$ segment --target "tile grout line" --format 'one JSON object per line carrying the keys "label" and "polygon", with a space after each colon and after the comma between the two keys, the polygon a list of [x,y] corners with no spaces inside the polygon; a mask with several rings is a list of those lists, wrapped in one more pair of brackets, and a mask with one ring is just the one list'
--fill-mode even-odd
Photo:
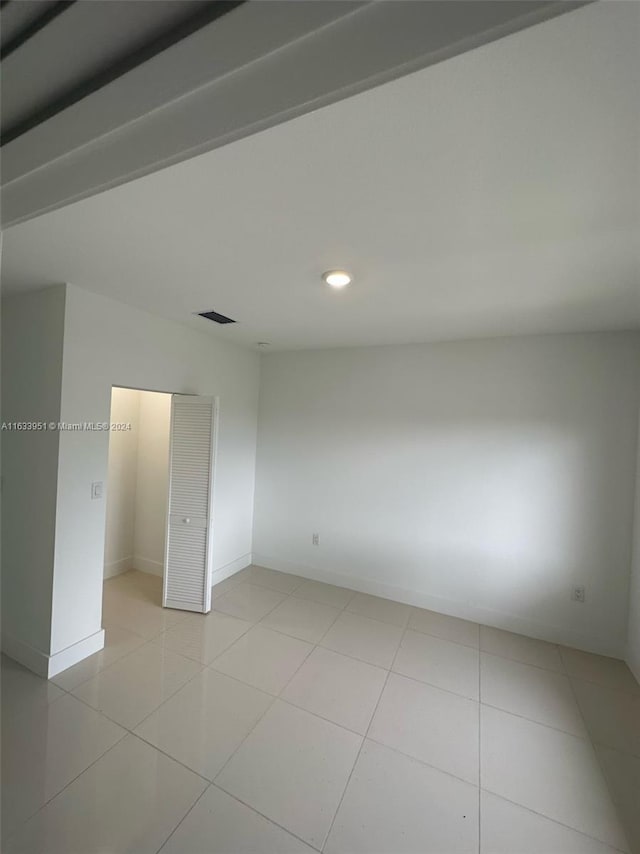
{"label": "tile grout line", "polygon": [[480,701],[480,706],[492,709],[514,717],[562,734],[575,738],[584,742],[590,743],[591,739],[587,730],[585,735],[580,735],[540,721],[522,714],[492,704],[487,702]]}
{"label": "tile grout line", "polygon": [[[158,635],[153,638],[146,638],[132,631],[126,627],[117,625],[118,627],[129,631],[144,642],[133,649],[127,652],[112,662],[98,669],[95,673],[68,689],[64,687],[55,681],[57,674],[49,680],[54,685],[67,693],[71,693],[76,690],[82,685],[94,678],[99,674],[109,669],[120,662],[123,661],[133,654],[154,641]],[[81,661],[67,669],[68,670],[87,660],[83,658]],[[106,645],[94,655],[99,655],[102,651],[107,648]],[[108,629],[103,626],[105,633]],[[67,672],[64,669],[61,674]]]}
{"label": "tile grout line", "polygon": [[[288,594],[285,594],[281,591],[275,591],[270,588],[260,587],[260,590],[267,590],[272,593],[277,593],[284,597],[271,608],[255,621],[254,625],[260,622],[282,604],[289,598]],[[218,608],[213,607],[212,612],[223,614],[234,617],[237,619],[243,619],[248,622],[254,622],[244,617],[240,617],[236,614],[230,613]],[[237,587],[228,592],[230,593],[237,589],[243,585],[238,585]],[[224,599],[227,594],[224,594],[220,599]],[[243,582],[243,584],[248,584],[251,586],[250,582]]]}
{"label": "tile grout line", "polygon": [[483,788],[482,791],[536,816],[546,820],[547,821],[572,831],[590,840],[596,841],[602,846],[606,846],[621,854],[630,854],[630,851],[625,851],[610,842],[606,842],[599,838],[591,835],[575,827],[531,808],[509,798],[490,789]]}
{"label": "tile grout line", "polygon": [[[576,693],[571,676],[567,671],[567,677],[573,697],[584,724],[588,739],[590,745],[603,780],[612,805],[617,816],[626,839],[628,850],[633,851],[629,845],[626,823],[623,819],[621,810],[621,806],[615,796],[610,782],[607,776],[602,762],[598,753],[597,747],[598,743],[593,738],[589,727]],[[563,657],[560,653],[560,655],[563,666],[567,670]]]}
{"label": "tile grout line", "polygon": [[[405,626],[397,647],[380,693],[359,748],[342,793],[334,813],[332,820],[326,833],[321,848],[322,852],[323,851],[329,839],[336,820],[360,757],[373,721],[377,712],[379,705],[384,694],[391,674],[394,663],[403,641],[407,630]],[[409,619],[407,618],[407,626]]]}
{"label": "tile grout line", "polygon": [[[207,668],[218,658],[227,651],[239,640],[244,637],[247,633],[253,629],[255,624],[250,623],[244,631],[234,639],[218,653],[214,657],[211,661],[207,663],[202,661],[202,659],[195,658],[188,655],[182,651],[178,651],[169,646],[162,646],[162,648],[167,650],[172,653],[183,657],[188,660],[200,665],[203,668]],[[240,618],[236,618],[223,612],[214,612],[224,618],[236,619],[240,620]],[[152,641],[158,645],[157,642],[162,635],[160,635]]]}
{"label": "tile grout line", "polygon": [[[394,625],[399,628],[403,628],[445,641],[469,648],[478,649],[480,653],[484,653],[521,664],[543,670],[548,672],[559,673],[569,676],[576,675],[567,670],[562,655],[562,648],[575,649],[552,641],[546,641],[542,639],[477,622],[462,617],[458,617],[442,612],[432,610],[407,603],[358,591],[352,591],[351,588],[346,588],[336,585],[303,577],[303,582],[295,588],[289,593],[284,595],[289,597],[300,598],[337,608],[342,611],[367,618],[388,625]],[[474,644],[469,644],[436,634],[433,632],[428,632],[410,625],[401,626],[397,623],[393,623],[353,611],[348,611],[348,606],[353,598],[358,595],[363,595],[382,600],[401,606],[406,607],[410,610],[425,611],[439,615],[449,619],[462,621],[478,627],[479,629],[483,628],[493,629],[511,634],[554,647],[558,653],[563,670],[561,671],[542,665],[537,664],[497,652],[483,649],[480,640],[477,648]],[[304,583],[309,581],[312,581],[319,584],[326,584],[341,590],[349,591],[353,594],[350,600],[343,606],[339,606],[332,603],[324,602],[308,597],[296,596],[297,592]],[[278,590],[274,587],[269,587],[263,583],[254,581],[248,579],[245,583],[250,583],[270,590],[273,592],[285,593],[281,590]],[[582,677],[575,676],[583,680],[602,687],[609,687]],[[624,663],[622,659],[606,656],[601,656],[614,661],[621,661]],[[587,651],[574,648],[581,652],[585,652],[590,655],[598,656],[598,653],[590,653]],[[276,570],[271,570],[288,576],[292,574]],[[632,696],[640,696],[637,694],[622,691],[628,693]],[[619,689],[609,689],[612,690],[621,690]]]}
{"label": "tile grout line", "polygon": [[[520,635],[516,633],[508,632],[508,630],[496,629],[498,631],[506,631],[511,634],[515,634],[519,637],[523,637],[533,641],[549,645],[555,648],[559,655],[562,670],[555,669],[501,653],[481,648],[483,643],[479,640],[478,646],[463,643],[459,641],[417,628],[410,625],[410,614],[409,617],[409,622],[403,626],[373,617],[352,611],[348,611],[348,606],[351,600],[343,606],[338,606],[330,603],[295,595],[302,585],[307,581],[313,581],[313,579],[306,579],[289,593],[281,590],[276,590],[275,587],[268,587],[263,583],[253,581],[248,579],[239,582],[231,590],[235,589],[242,584],[249,584],[260,587],[273,593],[278,593],[286,597],[278,605],[274,606],[274,610],[288,598],[304,599],[306,601],[310,601],[330,607],[335,608],[342,612],[365,618],[384,625],[389,625],[419,633],[428,637],[432,637],[460,646],[473,649],[477,649],[479,653],[489,655],[516,663],[548,672],[565,675],[569,678],[576,678],[589,683],[609,690],[616,691],[635,697],[640,695],[621,689],[611,688],[601,683],[571,673],[566,667],[562,654],[562,645],[548,641],[544,641],[538,638],[532,638],[526,635]],[[434,612],[404,603],[400,603],[393,600],[384,600],[397,604],[402,605],[412,610],[425,610],[431,613],[435,613],[448,618],[458,620],[463,620],[479,628],[496,628],[462,618],[453,616],[439,612]],[[175,627],[178,623],[173,626],[170,626],[160,632],[152,638],[144,638],[146,642],[150,642],[157,641],[158,637]],[[269,612],[253,623],[253,625],[263,621],[272,611]],[[348,590],[353,593],[352,600],[358,593],[358,591],[352,591],[348,588],[337,587],[342,590]],[[238,619],[244,619],[223,611],[217,612]],[[127,626],[119,624],[120,627],[137,634]],[[273,631],[279,631],[282,635],[286,633],[274,628]],[[612,658],[611,661],[620,661],[622,660]],[[315,582],[323,585],[326,582]],[[364,595],[373,595],[371,594],[361,594]],[[383,597],[373,597],[376,598],[385,598]],[[291,638],[296,636],[289,635]],[[307,639],[300,638],[302,641]],[[594,653],[587,654],[598,655]]]}
{"label": "tile grout line", "polygon": [[[53,800],[61,794],[81,776],[108,753],[125,739],[128,733],[138,739],[163,755],[171,761],[181,766],[190,773],[194,774],[202,780],[206,784],[204,789],[184,815],[178,822],[161,846],[162,849],[187,816],[208,790],[213,785],[240,803],[244,803],[239,798],[223,789],[215,781],[249,736],[255,729],[272,707],[277,699],[296,708],[302,708],[286,700],[282,699],[282,694],[315,649],[327,649],[329,648],[319,646],[332,627],[339,618],[341,613],[350,613],[373,621],[385,625],[398,625],[392,623],[347,610],[347,607],[351,599],[341,608],[325,602],[318,602],[316,603],[335,608],[338,612],[333,621],[318,641],[314,642],[310,642],[305,639],[296,638],[312,645],[302,661],[277,695],[273,695],[253,686],[254,690],[258,690],[273,697],[271,702],[240,744],[227,760],[222,768],[212,781],[195,771],[160,748],[148,741],[133,730],[112,719],[102,711],[95,708],[81,698],[72,693],[83,685],[103,672],[113,667],[119,662],[123,662],[136,652],[153,642],[157,647],[159,639],[172,629],[184,623],[184,620],[178,620],[173,624],[163,629],[156,635],[150,638],[145,637],[132,630],[127,625],[115,624],[142,639],[143,643],[106,666],[101,668],[94,674],[76,685],[71,689],[66,689],[52,680],[51,681],[62,694],[51,702],[61,699],[65,695],[69,695],[78,700],[84,705],[100,716],[124,730],[124,734],[112,745],[108,748],[70,781],[58,792],[50,798],[43,804],[17,828],[16,832],[7,841],[12,840],[22,827],[42,810]],[[313,712],[306,709],[300,709],[313,716],[337,726],[346,731],[356,735],[362,739],[360,746],[346,784],[332,820],[331,824],[323,842],[322,849],[326,844],[332,830],[339,811],[345,796],[356,766],[369,733],[374,718],[388,684],[389,679],[393,670],[397,656],[408,631],[414,631],[418,633],[437,638],[461,646],[469,648],[476,648],[465,644],[461,644],[455,641],[410,627],[411,610],[416,606],[407,605],[409,612],[407,619],[404,626],[397,628],[402,628],[402,634],[391,663],[388,669],[378,665],[373,665],[369,662],[363,660],[335,650],[332,651],[347,658],[377,667],[386,671],[386,675],[384,683],[371,717],[364,736],[360,733],[356,733],[352,730]],[[135,727],[139,727],[147,718],[161,707],[195,679],[199,675],[203,674],[204,670],[210,668],[214,670],[213,663],[253,628],[264,621],[264,619],[289,598],[300,599],[305,601],[316,602],[317,600],[295,595],[296,591],[309,579],[303,579],[301,583],[289,593],[285,593],[249,580],[245,583],[251,583],[275,593],[276,592],[284,595],[284,598],[258,620],[254,622],[250,621],[250,625],[246,628],[244,632],[216,656],[209,664],[205,664],[201,661],[191,658],[180,653],[167,648],[171,653],[194,663],[198,664],[199,668],[197,672],[174,691],[170,696],[165,699],[151,712],[142,719]],[[574,737],[583,740],[585,738],[541,722],[526,717],[492,705],[488,703],[483,703],[481,697],[481,671],[479,663],[478,684],[478,708],[479,730],[479,766],[478,779],[479,799],[482,792],[480,754],[481,748],[480,717],[482,705],[502,711],[515,717],[520,717],[531,722]],[[569,681],[572,693],[580,714],[584,722],[584,716],[581,708],[578,702],[573,683],[573,678],[589,683],[605,690],[615,691],[615,688],[610,688],[598,682],[592,682],[591,680],[576,676],[569,672],[559,645],[555,644],[553,645],[558,652],[563,670],[563,674]],[[515,802],[509,801],[509,799],[495,793],[491,793],[497,797],[514,804],[527,811],[540,816],[548,820],[570,829],[590,839],[596,839],[598,838],[558,821],[551,819],[543,814]],[[525,666],[535,667],[546,672],[557,673],[559,672],[549,668],[512,658],[508,656],[498,654],[481,649],[481,644],[477,647],[480,661],[480,655],[484,652],[487,654],[518,663]],[[433,768],[441,773],[447,774],[469,785],[469,782],[457,777],[444,770],[397,750],[394,748],[376,741],[375,739],[370,739],[373,743],[380,744],[386,748],[393,751],[425,766]],[[435,688],[465,699],[472,699],[432,684],[403,674],[397,674],[420,684],[425,684]],[[586,726],[587,740],[596,754],[595,748],[598,743],[594,740],[591,735],[588,728]],[[481,827],[480,814],[480,801],[479,804],[479,834],[478,849],[480,853],[481,842],[480,831]],[[280,828],[287,833],[308,845],[308,843],[298,837],[286,828]],[[250,685],[242,680],[227,674],[222,674],[244,685]],[[262,816],[277,827],[281,827],[278,823],[274,821],[267,816]],[[257,814],[262,815],[259,811],[247,804],[243,804]],[[227,592],[229,592],[245,582],[241,581]],[[231,616],[222,611],[216,612],[224,616]],[[282,635],[295,638],[294,636],[288,635],[284,632],[278,632]],[[626,751],[621,751],[615,750],[623,755],[627,755]],[[615,805],[617,803],[610,792],[611,799]],[[279,631],[265,625],[264,627],[277,632]],[[634,697],[637,696],[629,692],[627,696]],[[351,598],[352,600],[357,594],[357,590]],[[606,776],[607,788],[610,788]],[[622,691],[625,695],[627,695],[627,691]],[[480,627],[483,624],[475,624]],[[491,792],[487,788],[486,792]],[[215,671],[219,673],[222,671]]]}
{"label": "tile grout line", "polygon": [[34,812],[21,822],[14,832],[5,841],[6,846],[21,832],[25,825],[37,816],[50,803],[59,796],[81,776],[126,738],[130,733],[125,730],[124,734],[118,738],[116,742],[106,749],[62,788],[48,799],[47,801],[37,808]]}
{"label": "tile grout line", "polygon": [[212,784],[208,782],[204,789],[184,815],[176,824],[154,854],[161,854],[161,852],[179,828],[191,813],[204,796],[209,790]]}
{"label": "tile grout line", "polygon": [[[76,776],[74,780],[87,770],[101,758],[104,756],[129,734],[138,739],[170,760],[178,764],[189,772],[201,778],[206,784],[205,792],[210,785],[215,785],[228,795],[234,798],[244,805],[260,815],[264,815],[250,805],[246,804],[230,792],[229,792],[217,783],[215,781],[222,772],[226,766],[231,760],[235,754],[240,748],[244,742],[257,726],[278,699],[285,703],[293,706],[296,708],[301,708],[286,700],[282,699],[279,695],[272,695],[267,692],[261,691],[273,699],[262,715],[256,722],[249,733],[245,737],[242,741],[229,757],[225,763],[225,764],[216,775],[213,780],[209,779],[185,764],[181,761],[170,754],[167,753],[161,748],[146,739],[134,731],[129,729],[106,715],[102,712],[97,710],[79,698],[73,697],[77,699],[90,709],[103,717],[110,722],[125,730],[125,734],[115,743],[85,769]],[[386,679],[370,720],[366,733],[363,735],[347,728],[342,725],[321,716],[306,709],[299,709],[319,719],[332,724],[352,734],[356,735],[362,739],[362,743],[357,755],[342,796],[330,827],[324,842],[325,845],[328,838],[343,799],[347,788],[363,747],[366,740],[368,740],[384,748],[400,755],[423,766],[444,774],[467,785],[473,785],[470,781],[456,775],[444,769],[418,758],[377,740],[369,737],[369,731],[374,717],[387,685],[389,677],[396,671],[388,670]],[[495,796],[512,803],[517,806],[541,817],[545,819],[566,827],[571,830],[575,831],[588,838],[604,843],[596,837],[594,837],[575,827],[566,824],[537,811],[515,801],[511,801],[503,796],[489,789],[483,789],[479,784],[479,798],[481,791],[486,791]],[[221,674],[245,686],[251,687],[256,690],[260,690],[237,678],[226,674]],[[288,833],[294,836],[296,835],[286,828],[280,825],[272,819],[265,815],[263,817],[267,820],[280,827]],[[318,645],[315,645],[304,660],[299,666],[291,678],[292,679],[313,651]],[[46,806],[44,803],[30,818],[26,820],[23,824],[32,818]],[[47,802],[48,803],[64,791],[67,787],[66,786],[61,790]],[[420,684],[431,684],[429,683],[423,683],[418,680],[413,680],[412,677],[402,677],[404,678],[408,678]],[[395,654],[392,666],[399,651],[401,646],[401,641]],[[515,717],[519,717],[525,720],[531,720],[519,715],[514,715]],[[572,734],[559,730],[554,730],[568,735]],[[481,705],[487,705],[489,704],[479,703],[479,709]],[[305,840],[300,840],[306,844],[309,845]],[[620,850],[624,854],[623,849],[616,849],[612,846],[616,850]],[[514,714],[510,712],[504,712],[507,714]],[[506,711],[501,709],[496,709],[499,711]],[[493,709],[498,707],[489,706]],[[75,781],[70,781],[69,785]],[[530,722],[537,723],[534,720]],[[539,724],[542,726],[547,726],[543,724]],[[546,727],[548,728],[555,729],[552,727]],[[360,659],[352,659],[358,661]],[[395,674],[401,676],[403,674]],[[438,686],[430,686],[434,688]],[[450,694],[454,692],[446,692]],[[164,705],[165,700],[161,705]],[[71,692],[64,692],[69,694]],[[462,696],[460,695],[454,695],[455,696]],[[219,673],[221,671],[215,671]],[[584,741],[586,739],[580,739]],[[164,844],[166,844],[166,839]],[[135,725],[139,726],[140,724]]]}
{"label": "tile grout line", "polygon": [[[212,781],[211,781],[213,785],[215,782],[218,778],[223,772],[231,760],[236,754],[249,737],[254,731],[258,725],[264,718],[271,709],[277,700],[279,700],[281,694],[285,689],[301,668],[315,649],[317,648],[318,644],[315,644],[311,644],[311,648],[303,660],[283,687],[280,693],[276,695],[272,695],[272,700],[264,712],[255,723],[253,727],[249,731],[228,758],[224,764],[217,773]],[[237,679],[237,681],[244,685],[249,684]],[[226,792],[227,791],[217,784],[220,789]],[[255,625],[258,625],[263,620],[259,620]],[[287,701],[281,700],[282,703]],[[337,619],[339,615],[337,615],[336,618]],[[229,678],[235,678],[234,676]],[[215,672],[220,672],[219,670]],[[255,690],[260,690],[259,688]],[[226,794],[231,794],[230,792]],[[249,686],[252,687],[256,686]],[[263,692],[268,693],[269,692]]]}
{"label": "tile grout line", "polygon": [[[537,664],[497,652],[483,649],[481,639],[477,647],[471,644],[466,644],[459,641],[417,628],[407,624],[403,626],[373,617],[352,611],[347,612],[359,616],[363,616],[368,619],[388,625],[394,625],[399,628],[403,628],[445,641],[470,648],[477,648],[480,652],[525,665],[546,671],[556,673],[562,673],[569,677],[573,677],[592,684],[615,691],[617,690],[635,697],[640,696],[640,692],[635,692],[627,691],[623,689],[611,688],[603,683],[594,681],[572,673],[566,667],[562,653],[562,649],[575,649],[586,654],[604,658],[611,661],[624,663],[623,659],[607,656],[603,656],[597,653],[593,653],[550,641],[546,641],[538,638],[499,628],[441,612],[413,605],[395,600],[369,594],[325,582],[319,581],[301,576],[295,576],[302,579],[301,583],[294,588],[288,593],[282,590],[278,590],[274,587],[269,587],[262,582],[257,582],[248,578],[240,581],[232,588],[227,593],[244,583],[248,583],[272,591],[270,592],[279,593],[287,598],[293,597],[303,599],[336,608],[342,611],[347,611],[349,605],[352,599],[358,595],[364,595],[379,599],[408,608],[411,613],[412,610],[419,611],[424,611],[442,616],[449,619],[462,621],[478,627],[478,629],[487,628],[524,638],[553,647],[558,653],[562,669],[560,671],[546,666]],[[312,582],[329,586],[352,593],[351,599],[343,606],[338,606],[330,603],[295,595],[297,592],[306,582]],[[292,573],[283,572],[279,570],[269,570],[272,572],[282,574],[288,577],[294,577]],[[119,624],[119,627],[137,634],[135,631],[126,626]],[[223,583],[235,577],[236,574],[229,576],[220,583]],[[162,634],[174,627],[171,626],[163,630],[158,634]],[[242,570],[238,570],[239,573],[252,567],[246,567]],[[154,640],[159,636],[154,634],[154,638],[144,640]],[[259,568],[268,569],[265,566]],[[261,622],[262,618],[255,622]],[[149,575],[149,573],[143,573],[142,574]],[[161,576],[156,577],[161,580]],[[226,593],[221,595],[225,597]]]}
{"label": "tile grout line", "polygon": [[223,788],[219,783],[212,782],[208,788],[214,787],[246,808],[255,813],[280,829],[287,834],[302,842],[304,845],[321,854],[321,850],[311,843],[301,837],[291,830],[280,824],[272,818],[259,811],[259,810],[244,801],[239,797]]}
{"label": "tile grout line", "polygon": [[[164,750],[151,742],[147,739],[136,732],[135,733],[135,729],[131,729],[123,724],[108,716],[107,714],[100,710],[96,709],[87,702],[81,698],[77,697],[69,692],[65,692],[70,696],[85,706],[85,707],[109,722],[117,726],[125,731],[123,736],[113,745],[105,751],[102,755],[103,757],[108,752],[114,747],[128,735],[130,735],[143,742],[149,746],[156,750],[167,758],[176,763],[182,766],[186,770],[202,779],[207,783],[212,782],[198,772],[193,769],[180,760],[168,753]],[[141,725],[140,724],[149,717],[148,715],[138,724],[136,724],[136,727]],[[87,766],[84,770],[88,770],[94,762]],[[160,706],[156,707],[160,709]],[[174,695],[170,695],[173,697]]]}
{"label": "tile grout line", "polygon": [[471,781],[431,763],[425,760],[403,751],[398,748],[385,743],[367,734],[364,738],[366,740],[421,766],[437,772],[473,788],[478,788],[477,783]]}
{"label": "tile grout line", "polygon": [[[296,705],[295,703],[289,701],[282,698],[282,694],[288,685],[293,679],[299,670],[304,664],[309,657],[313,652],[313,650],[319,647],[322,640],[326,634],[330,631],[331,627],[330,625],[324,634],[314,645],[311,641],[312,647],[296,670],[285,684],[281,690],[276,696],[267,691],[263,691],[263,689],[260,689],[255,686],[229,674],[222,674],[235,680],[242,684],[255,689],[256,690],[260,690],[269,695],[273,697],[274,699],[267,709],[264,714],[266,714],[272,706],[275,699],[281,699],[281,701],[286,703],[324,721],[325,721],[341,728],[364,739],[366,739],[376,710],[388,681],[390,674],[395,671],[392,670],[393,667],[398,654],[402,646],[402,642],[403,642],[407,632],[413,630],[410,625],[410,616],[409,616],[406,623],[399,643],[390,666],[390,669],[387,670],[387,676],[384,685],[373,713],[368,727],[366,732],[364,736],[360,733],[354,731],[325,717],[309,710]],[[483,703],[478,698],[478,715],[479,719],[480,719],[481,705],[486,705],[508,714],[513,714],[515,717],[519,717],[525,720],[529,720],[531,722],[570,735],[574,735],[574,737],[580,738],[580,736],[576,736],[575,734],[566,732],[566,731],[557,729],[557,728],[528,718],[523,715],[519,715],[508,710],[502,709],[499,707],[491,706],[491,704]],[[448,774],[456,779],[460,780],[462,782],[469,783],[469,781],[448,772],[442,769],[411,756],[409,754],[405,754],[401,751],[396,751],[396,749],[374,739],[370,739],[376,743],[380,744],[387,749],[393,750],[409,758],[422,764],[444,773]],[[400,673],[396,674],[415,682],[419,684],[425,684],[436,689],[437,690],[441,690],[451,694],[471,701],[474,702],[476,698],[470,698],[452,691],[450,691],[432,683],[422,681],[410,676],[405,676],[407,675]],[[263,621],[269,614],[265,614],[260,620],[255,623],[243,633],[242,637],[249,631],[254,627]],[[478,692],[480,698],[480,680],[481,676],[480,671],[480,664],[479,662],[478,683]],[[301,598],[299,597],[294,597],[293,592],[286,597],[278,604],[282,604],[288,598]],[[276,629],[271,629],[285,636],[290,637],[294,637],[294,639],[303,640],[294,636],[288,635],[283,632],[280,632]],[[221,656],[218,656],[209,665],[205,665],[206,668],[211,668],[215,670],[214,664],[216,659]],[[220,655],[224,654],[224,652],[232,647],[240,638],[238,638],[228,647],[220,653]],[[346,609],[338,609],[339,611],[334,620],[334,624],[336,622],[340,615]],[[480,743],[479,746],[479,781],[478,785],[480,790]],[[362,662],[362,660],[347,655],[346,657],[352,658],[352,660],[361,662],[362,663],[369,663],[367,662]],[[465,647],[474,649],[475,647],[468,646],[463,644],[456,644]],[[240,744],[234,753],[230,756],[228,762],[233,756],[241,746]],[[558,672],[556,671],[550,671],[546,668],[536,668],[544,670],[548,672]],[[480,738],[480,720],[479,721],[479,740]],[[526,666],[527,666],[525,662],[517,662]],[[480,662],[480,651],[478,648],[479,658]],[[388,623],[383,623],[386,625],[393,625]],[[271,592],[280,592],[275,590]],[[452,643],[457,643],[452,641],[448,641]],[[345,654],[344,653],[336,653],[344,655]],[[357,759],[359,756],[360,752],[359,750]],[[480,820],[480,811],[479,813],[479,822]],[[279,605],[276,605],[275,608],[279,607]],[[380,666],[378,665],[369,665],[372,666]],[[384,622],[376,620],[376,622]],[[305,642],[310,643],[309,640]],[[219,673],[222,671],[215,671]],[[217,773],[221,773],[223,769],[222,770]],[[326,604],[324,603],[317,603],[320,604]],[[513,659],[506,659],[509,660],[515,660]],[[448,640],[447,638],[442,640]],[[320,648],[324,649],[324,647],[320,647]],[[503,658],[503,656],[497,656]],[[255,726],[257,726],[258,720]],[[267,589],[272,589],[270,588],[264,588]],[[316,601],[314,600],[308,600],[311,601]],[[359,616],[364,616],[362,615],[356,615]],[[562,663],[564,667],[564,663],[562,662]],[[530,665],[536,667],[535,665]],[[480,792],[479,797],[480,799]],[[334,818],[335,821],[335,815]]]}

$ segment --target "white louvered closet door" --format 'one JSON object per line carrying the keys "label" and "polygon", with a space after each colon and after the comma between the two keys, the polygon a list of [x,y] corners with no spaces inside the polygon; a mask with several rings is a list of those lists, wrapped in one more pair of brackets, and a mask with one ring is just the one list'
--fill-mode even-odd
{"label": "white louvered closet door", "polygon": [[185,395],[172,395],[171,417],[168,517],[164,572],[163,605],[167,607],[206,613],[211,610],[213,475],[216,435],[217,403],[214,398]]}

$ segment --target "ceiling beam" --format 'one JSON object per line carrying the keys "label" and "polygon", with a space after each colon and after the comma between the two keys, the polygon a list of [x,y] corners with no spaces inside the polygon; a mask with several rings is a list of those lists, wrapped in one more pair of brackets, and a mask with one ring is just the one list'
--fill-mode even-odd
{"label": "ceiling beam", "polygon": [[[60,112],[92,94],[113,81],[124,75],[199,29],[215,21],[248,0],[211,0],[202,4],[202,8],[188,17],[177,25],[173,25],[154,39],[141,45],[105,68],[76,84],[41,108],[2,132],[2,145],[6,145]],[[2,58],[13,49],[13,40],[3,53]],[[55,6],[69,6],[71,3],[56,3]],[[36,27],[30,35],[34,34],[43,27]],[[27,39],[22,39],[15,47],[19,47]],[[50,21],[56,15],[50,15]],[[37,20],[32,27],[41,20]]]}
{"label": "ceiling beam", "polygon": [[6,60],[13,52],[17,50],[44,27],[74,4],[77,0],[57,0],[59,1],[50,3],[46,10],[34,20],[31,21],[18,32],[0,49],[0,60]]}
{"label": "ceiling beam", "polygon": [[261,130],[584,5],[584,0],[565,2],[462,0],[351,2],[315,0],[300,2],[248,2],[164,50],[3,147],[3,222],[6,227]]}

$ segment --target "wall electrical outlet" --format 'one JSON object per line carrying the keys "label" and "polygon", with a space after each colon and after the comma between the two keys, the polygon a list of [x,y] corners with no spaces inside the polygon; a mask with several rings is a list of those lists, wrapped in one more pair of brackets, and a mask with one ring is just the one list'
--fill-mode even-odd
{"label": "wall electrical outlet", "polygon": [[319,545],[319,534],[317,533],[313,533],[312,536],[312,543],[315,547]]}
{"label": "wall electrical outlet", "polygon": [[585,589],[584,585],[577,585],[572,588],[571,596],[572,600],[580,603],[584,603],[586,598]]}

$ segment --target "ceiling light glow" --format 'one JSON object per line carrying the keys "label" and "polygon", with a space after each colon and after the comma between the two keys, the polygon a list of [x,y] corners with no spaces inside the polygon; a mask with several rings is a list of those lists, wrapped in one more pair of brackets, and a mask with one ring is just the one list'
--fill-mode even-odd
{"label": "ceiling light glow", "polygon": [[322,278],[326,284],[336,289],[340,289],[350,284],[352,280],[351,275],[345,271],[341,270],[333,270],[323,273]]}

